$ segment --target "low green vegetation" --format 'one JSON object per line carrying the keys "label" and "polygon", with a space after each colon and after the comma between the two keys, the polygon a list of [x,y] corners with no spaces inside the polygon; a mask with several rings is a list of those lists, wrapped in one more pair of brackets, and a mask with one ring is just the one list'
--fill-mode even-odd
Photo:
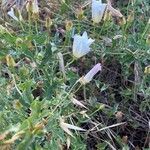
{"label": "low green vegetation", "polygon": [[91,6],[95,9],[98,9],[90,3],[92,1],[82,0],[78,1],[68,0],[57,1],[46,0],[36,3],[36,0],[26,2],[25,1],[5,1],[0,1],[0,97],[0,150],[10,149],[15,150],[100,150],[128,150],[132,149],[141,150],[149,150],[150,122],[150,39],[149,0],[129,0],[124,1],[118,0],[113,0],[111,5],[103,0],[103,11],[100,21],[93,17]]}

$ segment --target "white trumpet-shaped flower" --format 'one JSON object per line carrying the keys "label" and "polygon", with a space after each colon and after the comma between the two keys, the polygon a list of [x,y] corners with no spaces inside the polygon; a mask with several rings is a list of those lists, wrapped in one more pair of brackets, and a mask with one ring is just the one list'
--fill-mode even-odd
{"label": "white trumpet-shaped flower", "polygon": [[79,81],[83,84],[89,83],[93,78],[95,74],[97,74],[100,70],[101,72],[101,68],[102,68],[100,63],[97,64],[84,76],[79,79]]}
{"label": "white trumpet-shaped flower", "polygon": [[11,9],[7,14],[14,19],[14,20],[19,21],[17,17],[15,16],[14,9],[12,7]]}
{"label": "white trumpet-shaped flower", "polygon": [[73,46],[73,55],[77,58],[79,58],[87,54],[90,50],[90,46],[94,41],[94,40],[90,38],[88,40],[87,32],[84,32],[82,36],[76,34],[74,37]]}
{"label": "white trumpet-shaped flower", "polygon": [[92,19],[94,23],[99,23],[101,20],[104,14],[105,10],[105,9],[107,5],[106,3],[102,3],[102,1],[100,0],[92,0]]}
{"label": "white trumpet-shaped flower", "polygon": [[32,10],[34,14],[38,14],[39,12],[38,1],[37,0],[33,0],[32,6]]}

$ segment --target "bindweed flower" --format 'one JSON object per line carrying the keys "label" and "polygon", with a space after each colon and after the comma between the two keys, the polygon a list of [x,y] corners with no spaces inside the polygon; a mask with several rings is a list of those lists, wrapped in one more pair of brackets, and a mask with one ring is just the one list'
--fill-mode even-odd
{"label": "bindweed flower", "polygon": [[12,7],[11,9],[7,14],[15,20],[18,21],[18,19],[15,14],[14,11],[14,9]]}
{"label": "bindweed flower", "polygon": [[106,3],[102,3],[101,0],[92,0],[92,19],[94,23],[99,23],[101,20],[105,11],[106,6],[107,4]]}
{"label": "bindweed flower", "polygon": [[39,12],[38,1],[37,0],[33,0],[32,5],[32,17],[35,21],[36,20],[39,18]]}
{"label": "bindweed flower", "polygon": [[79,58],[87,54],[90,50],[90,46],[94,41],[94,40],[90,38],[91,39],[88,39],[87,32],[84,32],[82,36],[76,34],[75,36],[74,34],[73,49],[73,55],[77,58]]}
{"label": "bindweed flower", "polygon": [[31,13],[32,11],[32,1],[27,1],[26,5],[26,9],[28,13]]}
{"label": "bindweed flower", "polygon": [[102,68],[100,63],[97,64],[84,76],[79,79],[79,83],[80,81],[82,85],[83,83],[85,86],[85,84],[90,82],[93,78],[96,73],[97,75],[97,72],[101,71],[101,67]]}
{"label": "bindweed flower", "polygon": [[32,6],[32,10],[33,14],[38,14],[39,12],[38,1],[37,0],[33,0]]}

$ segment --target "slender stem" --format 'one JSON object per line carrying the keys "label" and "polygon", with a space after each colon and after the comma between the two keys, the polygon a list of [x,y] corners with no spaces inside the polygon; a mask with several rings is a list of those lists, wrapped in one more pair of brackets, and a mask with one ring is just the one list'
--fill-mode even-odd
{"label": "slender stem", "polygon": [[25,30],[21,21],[20,19],[19,21],[20,25],[23,31],[25,31]]}
{"label": "slender stem", "polygon": [[35,26],[36,32],[38,35],[38,27],[37,20],[35,20]]}
{"label": "slender stem", "polygon": [[68,96],[75,87],[77,85],[78,81],[78,79],[71,88],[67,94],[65,98],[69,97]]}
{"label": "slender stem", "polygon": [[64,67],[67,67],[71,65],[75,60],[74,56],[72,60],[70,61],[72,62],[66,63],[68,64]]}
{"label": "slender stem", "polygon": [[29,28],[29,33],[31,33],[31,14],[32,13],[28,12],[28,16]]}
{"label": "slender stem", "polygon": [[74,93],[74,94],[81,88],[82,84],[80,84],[80,85]]}
{"label": "slender stem", "polygon": [[63,104],[63,103],[70,94],[77,84],[78,82],[78,80],[77,80],[68,92],[67,94],[63,99],[64,101],[63,102],[61,101],[58,103],[52,111],[51,113],[50,111],[50,113],[46,119],[48,120],[54,113],[58,107],[62,106]]}
{"label": "slender stem", "polygon": [[18,93],[19,93],[22,98],[23,96],[21,92],[18,88],[16,82],[14,75],[12,73],[12,78],[16,89]]}
{"label": "slender stem", "polygon": [[142,40],[145,36],[148,31],[149,31],[150,26],[150,22],[149,20],[143,32],[140,40]]}
{"label": "slender stem", "polygon": [[86,100],[86,89],[84,84],[83,89],[84,100]]}

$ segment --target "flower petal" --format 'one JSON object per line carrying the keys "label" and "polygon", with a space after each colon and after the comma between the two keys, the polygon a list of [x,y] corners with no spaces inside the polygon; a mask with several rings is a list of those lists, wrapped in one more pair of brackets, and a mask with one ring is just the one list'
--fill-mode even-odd
{"label": "flower petal", "polygon": [[92,18],[93,22],[98,23],[100,22],[102,18],[107,4],[101,2],[101,0],[98,1],[94,0],[92,2]]}
{"label": "flower petal", "polygon": [[96,40],[94,40],[90,38],[88,41],[89,47],[92,43]]}
{"label": "flower petal", "polygon": [[64,122],[64,119],[62,118],[60,118],[60,127],[69,135],[73,137],[73,134],[72,133],[68,128]]}
{"label": "flower petal", "polygon": [[97,72],[101,71],[101,64],[99,63],[95,65],[85,76],[80,79],[80,81],[84,84],[88,83],[92,80],[94,76]]}
{"label": "flower petal", "polygon": [[89,46],[95,41],[91,39],[88,39],[87,32],[85,31],[82,36],[76,34],[74,37],[73,46],[73,55],[77,58],[79,58],[85,55],[90,51],[90,47]]}
{"label": "flower petal", "polygon": [[85,31],[82,36],[83,37],[87,39],[88,39],[87,32]]}
{"label": "flower petal", "polygon": [[79,106],[87,109],[87,107],[81,103],[81,102],[76,99],[72,97],[71,99],[72,103]]}
{"label": "flower petal", "polygon": [[18,19],[15,15],[14,13],[14,9],[12,7],[11,9],[7,14],[15,20],[18,21]]}

